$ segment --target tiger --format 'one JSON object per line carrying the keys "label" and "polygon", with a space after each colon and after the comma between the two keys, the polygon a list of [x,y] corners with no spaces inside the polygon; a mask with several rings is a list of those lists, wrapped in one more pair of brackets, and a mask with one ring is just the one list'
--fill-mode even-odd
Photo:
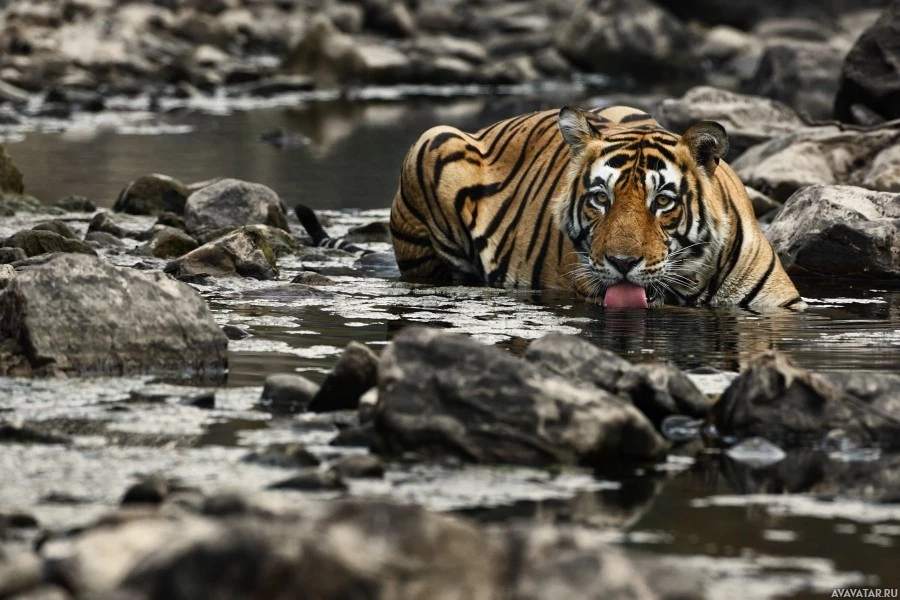
{"label": "tiger", "polygon": [[585,111],[569,106],[509,118],[470,134],[449,126],[436,126],[422,134],[403,159],[398,189],[390,209],[390,234],[403,280],[436,283],[467,282],[505,288],[561,289],[611,308],[648,308],[668,304],[684,306],[727,306],[755,310],[783,308],[801,309],[806,306],[756,220],[746,188],[723,159],[729,147],[724,126],[710,120],[696,123],[679,136],[665,129],[647,112],[622,105]]}

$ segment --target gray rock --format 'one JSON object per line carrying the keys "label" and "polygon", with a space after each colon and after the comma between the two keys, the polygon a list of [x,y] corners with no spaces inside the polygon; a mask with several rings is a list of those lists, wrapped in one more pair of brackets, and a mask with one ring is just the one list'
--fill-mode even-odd
{"label": "gray rock", "polygon": [[69,227],[65,222],[57,220],[46,221],[33,227],[32,230],[51,231],[67,239],[80,240],[80,237],[75,233]]}
{"label": "gray rock", "polygon": [[858,443],[900,447],[900,376],[891,374],[859,373],[852,372],[821,374],[812,373],[796,366],[784,355],[768,352],[755,357],[747,369],[727,388],[713,410],[714,421],[722,434],[740,437],[762,437],[783,447],[801,447],[824,440],[831,430],[840,429]]}
{"label": "gray rock", "polygon": [[124,244],[120,238],[107,232],[101,231],[90,231],[85,236],[85,242],[101,247],[124,247]]}
{"label": "gray rock", "polygon": [[186,228],[189,234],[205,229],[237,228],[255,224],[268,225],[289,231],[280,199],[276,193],[264,185],[233,179],[224,179],[205,187],[191,194],[185,206],[184,215]]}
{"label": "gray rock", "polygon": [[290,478],[271,484],[267,489],[278,490],[310,491],[339,490],[341,491],[346,489],[346,485],[338,474],[333,471],[325,471],[315,468],[304,468]]}
{"label": "gray rock", "polygon": [[873,191],[849,186],[826,186],[816,185],[801,189],[790,198],[776,215],[767,232],[767,236],[788,272],[895,278],[900,274],[900,195]]}
{"label": "gray rock", "polygon": [[320,412],[353,409],[358,408],[360,398],[364,393],[378,384],[378,372],[379,358],[375,353],[363,344],[356,342],[350,342],[345,348],[335,367],[325,380],[308,407],[309,411]]}
{"label": "gray rock", "polygon": [[28,257],[22,248],[14,247],[0,247],[0,264],[9,264],[24,260]]}
{"label": "gray rock", "polygon": [[16,271],[11,265],[7,264],[0,264],[0,290],[5,289],[9,284],[16,276]]}
{"label": "gray rock", "polygon": [[851,122],[857,120],[854,106],[861,106],[883,119],[889,120],[900,118],[900,3],[895,1],[890,4],[883,13],[858,39],[844,60],[834,107],[834,114],[839,120]]}
{"label": "gray rock", "polygon": [[262,465],[281,468],[301,468],[318,466],[320,462],[318,458],[306,449],[302,444],[294,443],[286,443],[282,444],[272,444],[262,449],[254,451],[244,457],[243,461]]}
{"label": "gray rock", "polygon": [[270,375],[266,377],[262,394],[262,400],[271,402],[276,405],[289,407],[299,410],[305,409],[316,395],[319,390],[319,385],[300,375],[292,373],[281,373]]}
{"label": "gray rock", "polygon": [[42,265],[24,269],[0,296],[0,337],[16,341],[18,347],[0,359],[0,370],[4,373],[104,373],[153,372],[191,375],[213,379],[221,378],[227,365],[227,341],[202,298],[190,287],[158,274],[146,274],[131,269],[114,267],[93,256],[58,254]]}
{"label": "gray rock", "polygon": [[780,39],[768,44],[763,52],[756,72],[746,86],[746,91],[784,102],[802,114],[806,114],[815,119],[826,119],[831,117],[834,99],[838,87],[844,51],[827,43]]}
{"label": "gray rock", "polygon": [[310,286],[323,286],[334,285],[336,284],[335,280],[321,274],[309,271],[303,271],[294,277],[290,282]]}
{"label": "gray rock", "polygon": [[184,211],[186,201],[190,193],[185,185],[181,182],[165,175],[151,174],[139,178],[129,183],[122,191],[113,207],[114,211],[140,215],[156,215],[162,212],[172,212],[180,214]]}
{"label": "gray rock", "polygon": [[840,184],[861,185],[869,173],[869,168],[876,156],[885,150],[900,143],[900,129],[879,129],[871,131],[843,131],[833,125],[811,128],[805,128],[752,147],[730,164],[745,184],[782,203],[801,187],[819,184]]}
{"label": "gray rock", "polygon": [[577,384],[591,385],[628,400],[646,416],[659,429],[663,420],[671,415],[684,415],[694,418],[703,418],[709,413],[710,404],[684,373],[672,365],[664,363],[648,364],[632,364],[609,351],[600,348],[576,336],[551,333],[531,343],[524,356],[525,360],[539,366],[547,372]]}
{"label": "gray rock", "polygon": [[23,249],[27,257],[31,257],[49,253],[76,253],[96,255],[95,250],[81,241],[69,239],[51,231],[33,230],[26,230],[15,233],[5,240],[4,246]]}
{"label": "gray rock", "polygon": [[256,232],[260,234],[265,238],[277,257],[285,256],[297,253],[306,248],[306,245],[293,237],[289,232],[284,229],[267,225],[258,224],[245,226],[247,231]]}
{"label": "gray rock", "polygon": [[385,469],[382,459],[377,456],[366,454],[350,454],[339,459],[334,466],[334,470],[343,478],[349,479],[356,478],[380,478],[384,476]]}
{"label": "gray rock", "polygon": [[684,25],[666,10],[647,0],[619,0],[605,1],[591,0],[572,13],[571,17],[559,26],[556,44],[561,53],[574,64],[588,72],[621,73],[654,78],[677,77],[695,69],[693,62],[684,60],[683,49],[690,46],[691,35]]}
{"label": "gray rock", "polygon": [[173,227],[163,226],[158,228],[150,239],[144,246],[139,249],[140,252],[146,254],[159,258],[173,258],[180,257],[198,248],[198,243],[191,237],[184,232]]}
{"label": "gray rock", "polygon": [[[0,216],[12,216],[19,212],[36,213],[47,212],[44,206],[35,197],[24,194],[0,192]],[[0,157],[0,176],[2,176],[2,157]]]}
{"label": "gray rock", "polygon": [[24,188],[23,178],[21,173],[4,146],[0,143],[0,193],[23,194]]}
{"label": "gray rock", "polygon": [[88,228],[88,232],[105,232],[118,238],[133,237],[138,237],[137,233],[129,231],[121,226],[106,212],[99,212],[92,218]]}
{"label": "gray rock", "polygon": [[867,188],[884,191],[900,193],[900,145],[888,147],[877,154],[862,178],[861,185]]}
{"label": "gray rock", "polygon": [[177,277],[194,276],[203,274],[217,277],[238,275],[264,280],[273,279],[277,276],[275,255],[262,234],[247,228],[242,228],[199,247],[178,259],[168,263],[164,271]]}
{"label": "gray rock", "polygon": [[55,203],[56,206],[68,212],[93,212],[97,210],[96,205],[87,198],[79,195],[73,195],[62,198]]}
{"label": "gray rock", "polygon": [[427,456],[457,456],[474,462],[534,465],[581,464],[601,469],[626,460],[656,460],[666,453],[668,446],[643,414],[626,401],[592,385],[578,383],[571,378],[550,375],[545,368],[517,358],[497,348],[482,345],[465,336],[412,327],[401,331],[383,354],[379,368],[379,401],[375,416],[375,448],[384,455],[414,451]]}
{"label": "gray rock", "polygon": [[805,125],[796,112],[784,104],[775,100],[742,94],[707,86],[692,87],[679,99],[664,99],[658,112],[659,121],[669,130],[678,133],[703,120],[716,121],[725,127],[728,133],[729,151],[727,159],[731,161],[751,146],[800,129]]}
{"label": "gray rock", "polygon": [[759,218],[770,213],[777,209],[782,205],[770,197],[749,186],[745,186],[745,188],[753,206],[755,216]]}

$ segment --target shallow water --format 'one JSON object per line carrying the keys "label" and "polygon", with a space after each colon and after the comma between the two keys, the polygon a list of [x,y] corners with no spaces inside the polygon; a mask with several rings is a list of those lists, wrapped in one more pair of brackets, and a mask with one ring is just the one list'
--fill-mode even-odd
{"label": "shallow water", "polygon": [[[799,280],[798,287],[811,307],[804,313],[755,314],[741,310],[665,308],[647,311],[609,311],[562,294],[514,293],[486,288],[410,285],[389,277],[366,276],[344,252],[311,249],[305,256],[280,258],[281,280],[269,282],[235,279],[196,287],[207,299],[218,323],[240,326],[252,335],[231,343],[228,386],[217,390],[214,411],[185,406],[178,399],[197,390],[140,378],[80,380],[76,382],[0,380],[0,418],[60,432],[72,440],[64,446],[0,445],[0,505],[27,509],[49,527],[83,523],[115,504],[127,485],[139,475],[164,472],[206,489],[230,487],[259,490],[291,473],[240,462],[249,447],[277,442],[301,441],[326,460],[354,450],[328,446],[347,416],[275,414],[258,401],[267,374],[296,371],[321,382],[347,342],[358,339],[378,351],[403,327],[420,324],[456,330],[519,354],[530,340],[552,331],[574,333],[636,361],[668,360],[688,370],[703,390],[719,393],[748,359],[769,347],[781,350],[805,367],[818,370],[852,369],[900,372],[900,289],[880,284]],[[553,473],[523,469],[462,468],[458,465],[392,465],[385,480],[352,482],[351,493],[382,494],[491,521],[524,518],[604,529],[613,541],[691,561],[715,582],[710,598],[827,598],[836,586],[897,587],[896,559],[900,545],[900,505],[876,505],[804,494],[782,494],[777,477],[767,470],[750,470],[708,449],[696,455],[675,456],[653,469],[596,475],[576,469]],[[417,134],[434,123],[452,122],[470,130],[506,115],[561,104],[557,93],[527,97],[422,98],[395,102],[310,101],[297,106],[218,114],[180,110],[163,116],[169,131],[191,131],[144,136],[159,123],[153,116],[115,116],[94,132],[84,123],[66,133],[31,132],[8,148],[24,172],[29,192],[48,202],[71,193],[83,194],[108,207],[127,181],[146,172],[161,172],[189,181],[228,175],[267,183],[290,204],[301,201],[324,211],[337,235],[353,226],[386,219],[400,161]],[[316,269],[338,281],[314,294],[300,294],[288,281],[303,267]],[[282,151],[258,141],[260,135],[276,128],[302,134],[310,141]],[[0,221],[0,238],[44,218],[21,216]],[[134,256],[126,252],[104,252],[114,264],[163,263]],[[124,227],[146,229],[153,219],[122,216]],[[74,229],[84,233],[89,215],[66,215]],[[887,468],[896,457],[882,456],[860,469]],[[53,492],[70,494],[78,502],[60,503],[47,498]],[[140,390],[160,401],[136,401],[131,393]],[[798,460],[797,472],[823,466]]]}

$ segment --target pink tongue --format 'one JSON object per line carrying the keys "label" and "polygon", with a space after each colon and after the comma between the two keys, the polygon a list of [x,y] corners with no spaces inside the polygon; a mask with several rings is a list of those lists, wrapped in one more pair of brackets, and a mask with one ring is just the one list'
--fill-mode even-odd
{"label": "pink tongue", "polygon": [[603,301],[605,307],[620,308],[647,308],[648,304],[645,290],[643,287],[629,283],[621,282],[613,285],[607,288]]}

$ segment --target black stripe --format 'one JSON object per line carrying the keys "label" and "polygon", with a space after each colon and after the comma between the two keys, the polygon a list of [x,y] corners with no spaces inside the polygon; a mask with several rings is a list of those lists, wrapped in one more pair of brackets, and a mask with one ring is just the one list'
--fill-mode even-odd
{"label": "black stripe", "polygon": [[431,261],[435,261],[440,259],[430,254],[412,259],[404,260],[398,260],[397,263],[401,272],[414,269],[423,265]]}
{"label": "black stripe", "polygon": [[798,303],[802,302],[802,298],[799,296],[796,297],[781,305],[783,306],[781,307],[788,308]]}
{"label": "black stripe", "polygon": [[773,251],[769,265],[765,273],[750,292],[743,297],[739,304],[740,308],[749,308],[749,306],[765,285],[774,269],[775,265],[775,256]]}
{"label": "black stripe", "polygon": [[429,148],[432,151],[434,151],[441,147],[443,144],[452,139],[465,139],[460,135],[453,132],[446,132],[439,134],[433,138]]}
{"label": "black stripe", "polygon": [[629,123],[646,120],[653,119],[650,115],[646,113],[634,113],[629,115],[628,115],[619,120],[619,123]]}
{"label": "black stripe", "polygon": [[418,236],[399,230],[391,223],[390,230],[392,239],[401,241],[415,245],[424,246],[429,246],[431,245],[429,236]]}

